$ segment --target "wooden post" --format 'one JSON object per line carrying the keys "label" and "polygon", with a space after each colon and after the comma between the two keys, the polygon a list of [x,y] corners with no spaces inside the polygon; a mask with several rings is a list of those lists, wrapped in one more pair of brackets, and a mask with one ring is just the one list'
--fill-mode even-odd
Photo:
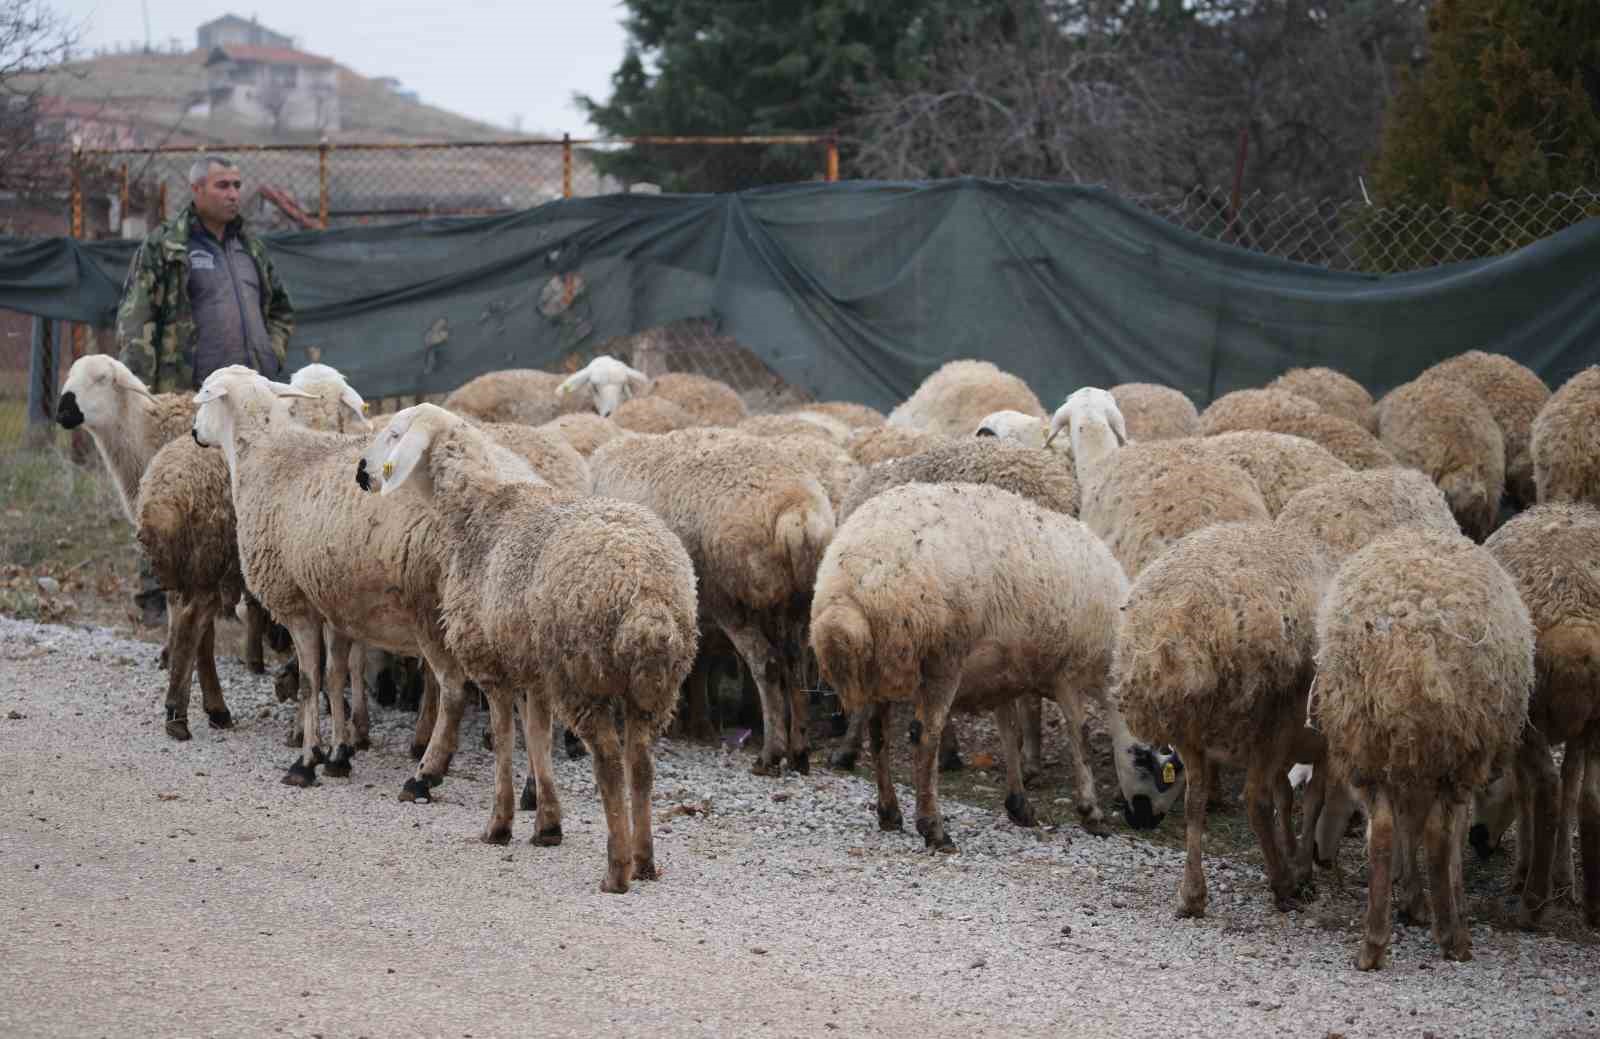
{"label": "wooden post", "polygon": [[1236,156],[1236,163],[1230,200],[1230,212],[1227,231],[1225,239],[1237,242],[1237,224],[1241,202],[1242,181],[1248,148],[1248,127],[1241,127],[1239,135]]}
{"label": "wooden post", "polygon": [[129,169],[127,162],[123,162],[120,167],[119,202],[119,226],[114,229],[120,238],[126,225],[130,198]]}
{"label": "wooden post", "polygon": [[[562,194],[564,199],[570,199],[573,195],[572,158],[572,146],[570,133],[564,132],[562,146]],[[575,285],[573,275],[563,275],[563,310],[571,307],[575,297]]]}
{"label": "wooden post", "polygon": [[836,129],[828,134],[826,157],[826,181],[830,183],[838,182],[838,133]]}
{"label": "wooden post", "polygon": [[168,186],[166,181],[162,180],[159,186],[157,205],[156,222],[158,224],[165,221],[167,212]]}

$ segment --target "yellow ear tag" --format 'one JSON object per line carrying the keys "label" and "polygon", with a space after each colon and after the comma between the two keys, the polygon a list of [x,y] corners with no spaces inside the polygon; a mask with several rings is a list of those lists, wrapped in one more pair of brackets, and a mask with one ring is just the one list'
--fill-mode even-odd
{"label": "yellow ear tag", "polygon": [[1176,778],[1176,770],[1174,764],[1169,761],[1163,765],[1162,774],[1162,779],[1164,783],[1170,785],[1174,783]]}
{"label": "yellow ear tag", "polygon": [[[392,461],[386,461],[383,465],[383,477],[386,479],[391,478],[394,466]],[[1171,768],[1170,764],[1166,767]]]}

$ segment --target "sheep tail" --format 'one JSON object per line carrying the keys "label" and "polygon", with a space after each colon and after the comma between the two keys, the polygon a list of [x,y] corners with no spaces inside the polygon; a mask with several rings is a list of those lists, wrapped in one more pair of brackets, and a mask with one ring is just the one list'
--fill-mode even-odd
{"label": "sheep tail", "polygon": [[821,674],[838,693],[842,705],[847,710],[857,710],[862,705],[868,677],[868,665],[873,656],[874,644],[871,627],[863,613],[850,602],[833,602],[812,617],[810,628],[811,643]]}
{"label": "sheep tail", "polygon": [[815,580],[817,570],[824,554],[834,535],[834,518],[831,507],[825,498],[819,501],[808,501],[786,508],[777,518],[774,529],[776,543],[782,548],[797,587],[809,589]]}
{"label": "sheep tail", "polygon": [[[677,622],[670,608],[662,602],[636,602],[630,604],[612,639],[612,656],[628,674],[632,698],[641,709],[649,710],[652,703],[675,702],[677,686],[682,680],[693,660],[697,649],[697,633],[692,627],[684,631]],[[661,695],[664,689],[671,691],[666,696]]]}

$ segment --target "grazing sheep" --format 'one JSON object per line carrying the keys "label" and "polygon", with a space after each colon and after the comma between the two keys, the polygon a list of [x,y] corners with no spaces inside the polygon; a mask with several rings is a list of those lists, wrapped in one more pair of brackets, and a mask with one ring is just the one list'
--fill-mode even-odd
{"label": "grazing sheep", "polygon": [[628,399],[611,414],[610,419],[618,428],[628,432],[647,434],[658,434],[704,425],[692,413],[667,398],[651,396]]}
{"label": "grazing sheep", "polygon": [[1200,433],[1205,436],[1248,429],[1275,429],[1276,425],[1269,425],[1290,417],[1318,414],[1322,410],[1315,402],[1285,390],[1275,389],[1245,389],[1228,393],[1212,402],[1200,416]]}
{"label": "grazing sheep", "polygon": [[608,419],[591,412],[577,412],[556,418],[535,428],[557,432],[567,439],[577,452],[586,460],[599,446],[616,437],[623,435],[624,431]]}
{"label": "grazing sheep", "polygon": [[1292,796],[1285,772],[1297,759],[1320,756],[1320,740],[1304,726],[1307,700],[1314,673],[1316,607],[1332,572],[1316,545],[1308,536],[1267,522],[1217,524],[1189,534],[1140,573],[1124,601],[1114,660],[1113,696],[1137,738],[1176,747],[1188,773],[1185,807],[1187,863],[1179,890],[1178,917],[1204,916],[1207,898],[1201,855],[1207,799],[1219,764],[1242,765],[1247,771],[1245,801],[1250,823],[1262,850],[1268,881],[1279,909],[1290,909],[1301,881],[1291,820]]}
{"label": "grazing sheep", "polygon": [[836,515],[851,487],[864,471],[844,448],[828,439],[806,434],[765,437],[783,451],[789,458],[818,479],[825,491]]}
{"label": "grazing sheep", "polygon": [[562,413],[588,409],[591,405],[576,394],[558,397],[556,392],[566,379],[560,374],[531,369],[506,369],[487,373],[468,381],[446,396],[443,406],[456,413],[488,422],[517,422],[534,426],[552,420]]}
{"label": "grazing sheep", "polygon": [[1425,376],[1437,375],[1462,384],[1482,399],[1501,430],[1504,446],[1506,492],[1518,508],[1532,507],[1538,499],[1530,446],[1533,422],[1552,395],[1549,388],[1537,374],[1509,357],[1472,350],[1439,363],[1424,372]]}
{"label": "grazing sheep", "polygon": [[[328,686],[343,689],[351,640],[391,652],[423,656],[440,681],[442,708],[417,774],[404,785],[403,800],[425,799],[442,779],[454,747],[466,678],[444,642],[438,594],[447,542],[440,519],[427,509],[399,517],[359,492],[350,478],[367,440],[270,422],[279,397],[302,392],[274,385],[245,367],[231,366],[211,374],[197,395],[193,437],[203,446],[219,447],[228,465],[245,583],[291,632],[299,668],[303,750],[283,779],[288,785],[313,786],[319,762],[333,775],[348,775],[353,752],[341,695],[330,695],[335,751],[329,761],[318,746],[320,706],[324,680],[321,648],[325,625],[334,635]],[[539,480],[525,461],[503,448],[494,448],[508,478]]]}
{"label": "grazing sheep", "polygon": [[1345,419],[1375,435],[1378,429],[1375,403],[1370,393],[1360,383],[1341,372],[1327,367],[1292,368],[1267,384],[1267,389],[1284,391],[1297,395],[1314,403],[1325,413]]}
{"label": "grazing sheep", "polygon": [[842,445],[848,442],[853,432],[844,422],[819,413],[800,411],[781,414],[755,415],[741,421],[735,428],[748,435],[770,437],[798,435],[824,439],[835,444]]}
{"label": "grazing sheep", "polygon": [[1501,431],[1483,400],[1460,384],[1436,375],[1406,383],[1386,395],[1378,405],[1380,439],[1400,463],[1420,470],[1440,486],[1463,532],[1479,543],[1492,531],[1504,488],[1505,446]]}
{"label": "grazing sheep", "polygon": [[643,373],[608,355],[601,354],[595,357],[583,368],[569,376],[557,387],[555,393],[559,399],[574,394],[587,407],[592,406],[593,411],[603,418],[611,416],[623,403],[645,393],[650,382]]}
{"label": "grazing sheep", "polygon": [[1540,411],[1532,427],[1531,452],[1539,502],[1581,502],[1600,507],[1600,452],[1594,451],[1594,430],[1600,427],[1600,366],[1591,366],[1573,376],[1562,385]]}
{"label": "grazing sheep", "polygon": [[1200,432],[1199,413],[1191,400],[1179,390],[1163,385],[1147,383],[1126,383],[1114,387],[1109,391],[1124,417],[1129,439],[1136,442],[1199,436]]}
{"label": "grazing sheep", "polygon": [[524,459],[545,482],[556,489],[575,494],[588,494],[591,483],[589,468],[583,456],[557,431],[515,423],[473,423],[497,444]]}
{"label": "grazing sheep", "polygon": [[946,363],[922,382],[913,395],[894,409],[888,417],[888,425],[953,436],[968,437],[985,416],[1001,410],[1014,410],[1043,418],[1045,411],[1032,390],[1019,378],[986,361],[960,360]]}
{"label": "grazing sheep", "polygon": [[725,383],[713,378],[692,373],[670,372],[656,377],[650,385],[649,396],[661,398],[678,405],[693,417],[692,426],[735,426],[747,416],[747,409],[736,391]]}
{"label": "grazing sheep", "polygon": [[991,437],[1009,441],[1029,448],[1043,448],[1048,433],[1047,422],[1042,416],[1029,415],[1013,410],[1001,410],[985,415],[973,432],[976,437]]}
{"label": "grazing sheep", "polygon": [[[1550,893],[1553,855],[1556,885],[1578,892],[1574,883],[1571,838],[1574,814],[1580,814],[1584,855],[1582,900],[1588,924],[1600,927],[1600,782],[1593,777],[1594,758],[1600,753],[1600,574],[1594,569],[1600,557],[1600,509],[1581,503],[1551,503],[1538,506],[1508,521],[1484,545],[1511,576],[1528,608],[1535,632],[1536,680],[1529,705],[1529,723],[1518,759],[1517,782],[1522,808],[1518,845],[1519,872],[1527,878],[1521,903],[1524,922],[1536,922]],[[1556,776],[1549,749],[1563,742],[1567,747],[1562,769],[1564,790],[1558,806]]]}
{"label": "grazing sheep", "polygon": [[815,402],[790,408],[790,413],[805,412],[825,415],[844,423],[853,430],[876,428],[885,425],[887,420],[885,415],[877,410],[868,406],[851,402]]}
{"label": "grazing sheep", "polygon": [[1329,413],[1293,414],[1282,412],[1262,415],[1257,429],[1300,437],[1318,444],[1352,469],[1371,469],[1391,467],[1399,464],[1373,433],[1347,419]]}
{"label": "grazing sheep", "polygon": [[425,403],[403,411],[367,449],[354,469],[361,487],[389,496],[416,476],[422,502],[396,512],[436,511],[442,520],[448,555],[440,591],[447,647],[489,699],[496,762],[493,804],[484,842],[509,843],[513,817],[513,709],[516,691],[522,690],[525,735],[536,780],[539,842],[559,836],[561,813],[549,762],[551,712],[588,745],[607,820],[607,867],[601,891],[625,893],[631,879],[656,880],[650,805],[654,768],[649,745],[671,722],[679,688],[693,663],[697,644],[694,567],[678,538],[648,509],[624,502],[573,496],[526,482],[506,482],[492,454],[495,444],[458,417]]}
{"label": "grazing sheep", "polygon": [[1003,439],[951,439],[918,454],[873,465],[857,477],[836,516],[841,523],[864,502],[890,488],[909,483],[972,483],[999,486],[1053,511],[1075,517],[1079,506],[1079,491],[1075,474],[1042,451],[1021,447]]}
{"label": "grazing sheep", "polygon": [[884,461],[919,453],[946,439],[940,435],[894,426],[886,426],[855,431],[845,446],[857,463],[863,466],[872,466]]}
{"label": "grazing sheep", "polygon": [[1032,822],[1020,775],[1020,750],[1011,703],[1019,696],[1050,697],[1062,708],[1077,753],[1075,803],[1083,826],[1094,833],[1107,832],[1083,738],[1084,699],[1100,702],[1113,731],[1119,777],[1128,800],[1147,795],[1148,784],[1132,773],[1133,749],[1119,714],[1105,697],[1119,604],[1127,591],[1126,579],[1102,542],[1077,521],[994,486],[949,483],[900,485],[867,501],[840,528],[818,572],[811,614],[811,641],[822,672],[848,711],[872,710],[871,737],[877,773],[879,827],[898,830],[902,819],[884,751],[883,726],[892,702],[908,702],[916,711],[910,738],[916,748],[917,830],[933,850],[955,850],[938,812],[936,754],[950,710],[997,709],[1007,761],[1007,813],[1021,826]]}
{"label": "grazing sheep", "polygon": [[724,429],[696,428],[650,437],[629,437],[611,441],[590,457],[595,493],[650,507],[685,544],[699,580],[701,610],[726,634],[748,666],[760,694],[764,727],[763,746],[753,770],[775,775],[785,757],[796,771],[809,772],[808,693],[798,680],[807,614],[817,566],[834,532],[834,512],[821,482],[777,443]]}
{"label": "grazing sheep", "polygon": [[1293,495],[1299,491],[1333,477],[1350,472],[1350,468],[1317,444],[1299,437],[1264,431],[1249,430],[1226,433],[1182,442],[1194,445],[1203,457],[1219,462],[1235,465],[1247,472],[1255,482],[1269,513],[1275,516]]}
{"label": "grazing sheep", "polygon": [[[1510,759],[1526,720],[1529,692],[1534,683],[1534,631],[1515,583],[1488,552],[1458,534],[1402,530],[1383,536],[1347,560],[1338,571],[1318,613],[1317,687],[1310,714],[1325,736],[1331,779],[1352,783],[1367,804],[1369,877],[1366,928],[1357,966],[1364,970],[1380,968],[1389,942],[1397,826],[1402,852],[1426,840],[1434,936],[1446,959],[1470,960],[1470,935],[1462,919],[1461,856],[1463,817],[1473,790],[1486,782],[1496,762]],[[1400,869],[1402,901],[1418,920],[1426,916],[1414,854],[1405,854]]]}

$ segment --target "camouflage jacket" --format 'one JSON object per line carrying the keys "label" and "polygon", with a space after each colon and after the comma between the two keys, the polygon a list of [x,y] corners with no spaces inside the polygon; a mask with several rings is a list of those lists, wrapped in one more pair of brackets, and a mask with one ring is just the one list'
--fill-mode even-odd
{"label": "camouflage jacket", "polygon": [[[116,320],[116,335],[120,359],[155,392],[178,392],[194,386],[193,363],[198,334],[193,320],[187,286],[189,274],[189,239],[192,221],[198,218],[191,204],[151,232],[138,249],[129,268]],[[286,367],[288,341],[295,325],[291,301],[260,239],[244,231],[241,221],[236,220],[231,229],[240,235],[260,274],[264,321],[280,366]]]}

